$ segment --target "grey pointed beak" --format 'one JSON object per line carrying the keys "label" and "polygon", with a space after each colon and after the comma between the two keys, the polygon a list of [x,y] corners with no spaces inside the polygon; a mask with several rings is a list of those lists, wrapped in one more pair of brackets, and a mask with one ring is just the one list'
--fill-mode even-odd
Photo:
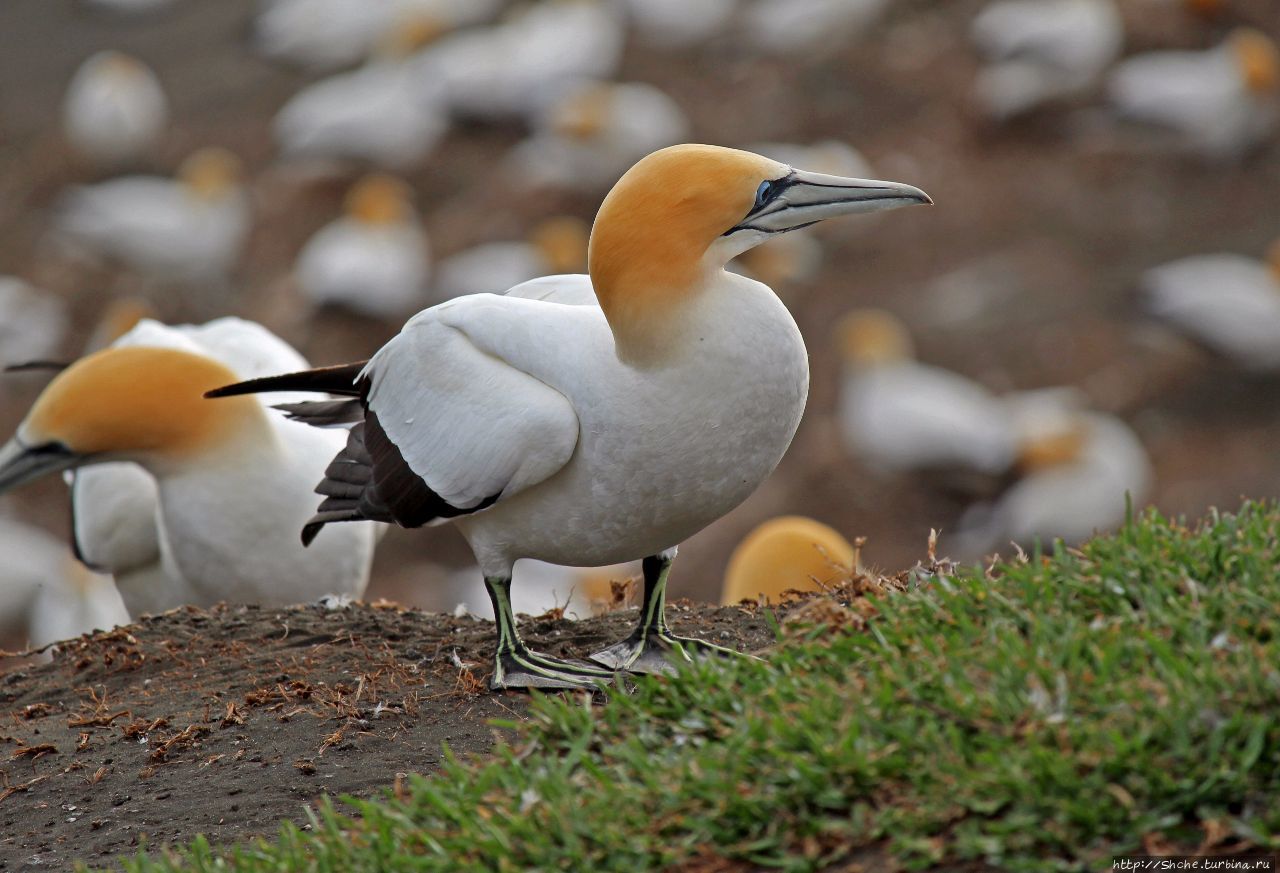
{"label": "grey pointed beak", "polygon": [[85,458],[56,443],[27,447],[15,438],[0,448],[0,494],[45,475],[62,471],[83,463]]}
{"label": "grey pointed beak", "polygon": [[932,205],[932,200],[922,189],[902,183],[841,177],[798,170],[794,170],[784,177],[765,184],[769,187],[743,222],[729,232],[748,229],[771,233],[797,229],[831,217],[892,209],[912,205]]}

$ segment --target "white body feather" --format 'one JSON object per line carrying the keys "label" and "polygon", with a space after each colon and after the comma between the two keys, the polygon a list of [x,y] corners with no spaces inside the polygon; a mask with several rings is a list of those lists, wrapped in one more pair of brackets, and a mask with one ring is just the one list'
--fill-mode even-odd
{"label": "white body feather", "polygon": [[63,124],[69,141],[75,149],[98,164],[109,166],[141,159],[156,145],[168,121],[168,103],[159,81],[151,70],[134,59],[120,57],[110,52],[98,52],[83,63],[71,80],[63,104]]}
{"label": "white body feather", "polygon": [[515,559],[532,558],[569,566],[601,566],[653,555],[675,546],[743,501],[777,465],[799,424],[808,388],[807,355],[797,326],[776,296],[764,285],[726,273],[701,292],[679,324],[686,352],[653,369],[636,370],[617,359],[613,336],[584,275],[548,277],[501,296],[480,294],[456,299],[420,313],[370,361],[366,371],[372,381],[368,404],[411,468],[436,492],[457,507],[473,507],[500,494],[491,508],[456,519],[486,575],[508,575]]}
{"label": "white body feather", "polygon": [[69,323],[69,317],[62,301],[48,293],[37,289],[17,277],[0,276],[0,366],[56,357]]}
{"label": "white body feather", "polygon": [[376,317],[401,316],[423,304],[430,273],[428,247],[422,227],[415,221],[387,224],[373,224],[345,216],[324,227],[309,240],[300,253],[296,267],[296,275],[304,294],[315,304],[336,304],[356,312]]}

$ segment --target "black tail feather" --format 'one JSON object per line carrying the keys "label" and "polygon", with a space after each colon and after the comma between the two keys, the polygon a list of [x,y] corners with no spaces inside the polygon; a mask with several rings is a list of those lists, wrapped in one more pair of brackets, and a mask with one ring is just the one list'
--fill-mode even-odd
{"label": "black tail feather", "polygon": [[365,411],[362,402],[357,397],[338,400],[322,400],[280,404],[271,407],[285,412],[290,420],[298,421],[317,427],[334,427],[357,423],[363,421]]}
{"label": "black tail feather", "polygon": [[360,361],[353,363],[261,378],[233,384],[208,391],[204,396],[208,398],[227,397],[248,394],[284,391],[317,392],[352,397],[361,397],[364,388],[355,381],[368,361]]}
{"label": "black tail feather", "polygon": [[329,465],[325,472],[325,477],[315,489],[316,493],[325,497],[314,516],[307,522],[302,531],[302,543],[308,546],[327,523],[367,520],[395,523],[394,517],[380,499],[373,481],[372,460],[364,444],[365,424],[359,423],[350,429],[346,446]]}

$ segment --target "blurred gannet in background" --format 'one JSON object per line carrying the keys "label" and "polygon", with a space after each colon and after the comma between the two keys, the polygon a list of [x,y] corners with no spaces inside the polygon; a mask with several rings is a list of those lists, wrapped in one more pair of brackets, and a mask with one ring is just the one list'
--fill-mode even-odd
{"label": "blurred gannet in background", "polygon": [[738,8],[739,0],[699,0],[695,4],[684,0],[623,0],[632,26],[643,41],[652,46],[665,49],[675,49],[691,46],[727,31],[729,22]]}
{"label": "blurred gannet in background", "polygon": [[242,185],[240,161],[231,153],[221,148],[203,148],[186,159],[173,180],[154,176],[129,176],[72,189],[60,199],[54,219],[56,233],[62,241],[97,256],[115,259],[138,272],[159,277],[203,281],[224,279],[238,259],[250,226],[249,198]]}
{"label": "blurred gannet in background", "polygon": [[1269,250],[1267,262],[1236,254],[1215,254],[1186,257],[1147,271],[1140,282],[1144,306],[1151,313],[1187,336],[1250,371],[1280,371],[1280,243],[1279,239]]}
{"label": "blurred gannet in background", "polygon": [[91,573],[75,561],[66,546],[43,530],[0,515],[0,617],[0,648],[10,645],[38,648],[50,643],[73,638],[95,630],[108,630],[130,620],[110,579]]}
{"label": "blurred gannet in background", "polygon": [[38,290],[22,279],[12,276],[0,276],[0,367],[55,358],[69,325],[69,317],[63,301],[44,291]]}
{"label": "blurred gannet in background", "polygon": [[301,89],[279,110],[273,122],[274,137],[283,152],[289,157],[322,157],[365,160],[390,168],[404,168],[425,158],[449,129],[442,85],[421,71],[422,63],[410,55],[431,32],[429,23],[419,21],[398,30],[384,52],[356,71],[335,75]]}
{"label": "blurred gannet in background", "polygon": [[412,204],[412,192],[405,183],[391,176],[373,175],[360,180],[347,195],[346,215],[320,229],[306,244],[298,256],[296,276],[304,295],[316,305],[335,304],[372,317],[402,316],[423,303],[430,271],[428,243]]}
{"label": "blurred gannet in background", "polygon": [[420,53],[419,73],[427,82],[444,82],[451,108],[460,116],[489,121],[534,117],[550,96],[569,82],[584,79],[610,80],[619,68],[625,36],[624,18],[613,4],[600,0],[550,0],[526,5],[501,23],[487,28],[478,28],[448,36]]}
{"label": "blurred gannet in background", "polygon": [[889,0],[748,0],[742,11],[742,25],[749,43],[758,50],[778,55],[799,54],[830,50],[846,44],[876,22],[889,5]]}
{"label": "blurred gannet in background", "polygon": [[443,301],[465,294],[480,293],[502,293],[507,289],[539,277],[551,274],[580,273],[586,271],[589,226],[580,219],[570,216],[559,216],[539,222],[532,230],[527,241],[492,242],[479,244],[442,260],[437,267],[434,294],[436,299]]}
{"label": "blurred gannet in background", "polygon": [[1019,432],[1018,480],[993,503],[975,505],[961,518],[955,540],[957,554],[974,559],[1013,542],[1029,549],[1037,539],[1047,547],[1058,537],[1070,545],[1119,526],[1125,519],[1127,498],[1137,507],[1143,503],[1151,486],[1152,470],[1145,450],[1133,431],[1116,417],[1082,409],[1074,389],[1049,389],[1012,395],[1008,401]]}
{"label": "blurred gannet in background", "polygon": [[1114,69],[1108,80],[1108,94],[1114,111],[1123,118],[1154,125],[1174,133],[1186,147],[1214,159],[1235,159],[1263,141],[1275,127],[1277,117],[1276,96],[1280,88],[1280,52],[1271,37],[1253,29],[1237,29],[1216,47],[1202,51],[1162,51],[1145,53],[1125,60]]}
{"label": "blurred gannet in background", "polygon": [[745,600],[755,600],[762,596],[776,600],[786,591],[819,591],[848,579],[856,570],[857,552],[847,539],[829,526],[803,516],[785,516],[772,519],[756,527],[736,547],[730,557],[723,582],[720,600],[721,605],[733,605]]}
{"label": "blurred gannet in background", "polygon": [[[205,606],[222,601],[282,604],[312,601],[325,594],[359,595],[366,586],[375,534],[372,524],[331,531],[307,551],[296,540],[297,526],[306,522],[314,502],[312,489],[330,457],[346,441],[344,432],[311,428],[292,421],[252,397],[217,405],[202,400],[203,392],[237,377],[303,361],[291,348],[259,325],[237,319],[220,319],[205,325],[171,328],[145,320],[111,347],[81,359],[60,373],[43,391],[9,443],[0,448],[0,493],[54,471],[77,469],[72,493],[76,547],[86,564],[113,573],[129,613],[164,610],[183,603]],[[136,470],[120,473],[123,460],[137,464],[154,480],[155,498],[150,507]]]}
{"label": "blurred gannet in background", "polygon": [[88,58],[79,68],[70,82],[62,106],[63,125],[69,142],[76,151],[100,166],[115,166],[141,160],[156,146],[168,122],[168,102],[158,79],[151,69],[134,57],[115,51],[101,51]]}
{"label": "blurred gannet in background", "polygon": [[657,149],[683,141],[689,135],[689,120],[674,100],[658,88],[647,84],[579,81],[561,89],[533,119],[534,134],[513,149],[508,159],[514,177],[524,186],[544,186],[591,191],[606,187],[638,159]]}
{"label": "blurred gannet in background", "polygon": [[[567,567],[534,560],[524,560],[519,563],[520,586],[512,589],[511,602],[512,613],[539,616],[561,608],[566,618],[582,619],[607,612],[613,601],[613,582],[624,583],[639,576],[640,568],[634,563],[595,568]],[[451,572],[443,584],[455,602],[455,612],[463,610],[467,613],[486,620],[497,620],[481,573],[474,569]]]}
{"label": "blurred gannet in background", "polygon": [[1123,19],[1113,0],[997,0],[980,11],[971,28],[971,39],[989,63],[979,71],[975,84],[976,100],[985,113],[996,120],[1007,120],[1035,108],[1048,101],[1079,94],[1092,86],[1122,50],[1124,39]]}
{"label": "blurred gannet in background", "polygon": [[89,5],[120,14],[137,14],[146,13],[161,9],[172,4],[175,0],[83,0]]}
{"label": "blurred gannet in background", "polygon": [[1004,401],[974,381],[944,369],[919,363],[913,356],[913,345],[905,326],[889,312],[862,309],[845,316],[837,327],[844,371],[837,412],[846,447],[865,467],[880,473],[972,471],[984,475],[1000,475],[1010,467],[1016,456],[1016,435]]}
{"label": "blurred gannet in background", "polygon": [[[717,648],[672,636],[664,620],[667,577],[679,543],[741,503],[775,468],[798,427],[808,389],[807,353],[796,323],[769,287],[723,270],[728,260],[776,233],[834,216],[930,202],[924,192],[908,185],[811,174],[750,153],[704,145],[680,145],[650,154],[626,172],[605,198],[592,229],[588,275],[548,277],[499,295],[473,293],[422,311],[368,362],[251,382],[211,392],[216,397],[275,390],[317,390],[346,394],[347,401],[291,406],[301,420],[353,423],[350,443],[332,464],[319,490],[329,496],[303,531],[307,541],[332,522],[371,518],[410,527],[452,519],[474,550],[498,618],[493,687],[575,687],[610,676],[609,670],[669,670],[668,658]],[[534,653],[518,638],[510,598],[513,564],[524,557],[570,566],[602,566],[642,558],[645,587],[639,623],[631,638],[592,656],[608,670]]]}

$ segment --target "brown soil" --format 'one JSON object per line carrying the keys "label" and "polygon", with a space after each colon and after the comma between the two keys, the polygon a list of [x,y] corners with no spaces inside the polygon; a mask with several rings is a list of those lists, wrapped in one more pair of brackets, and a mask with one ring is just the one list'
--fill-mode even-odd
{"label": "brown soil", "polygon": [[[176,610],[114,631],[69,642],[48,662],[16,666],[0,680],[0,869],[69,867],[76,860],[97,865],[136,853],[140,845],[184,844],[201,832],[217,845],[275,833],[282,818],[304,825],[320,798],[348,794],[370,796],[391,785],[399,772],[431,773],[441,764],[444,744],[458,757],[487,752],[499,731],[490,720],[520,720],[530,700],[526,693],[486,691],[494,627],[490,622],[407,610],[385,603],[330,609],[318,606],[271,609],[241,606]],[[635,608],[577,622],[550,615],[523,620],[522,631],[532,646],[550,654],[580,657],[625,636],[636,617]],[[767,647],[773,637],[760,611],[678,603],[669,610],[674,630],[750,651]]]}

